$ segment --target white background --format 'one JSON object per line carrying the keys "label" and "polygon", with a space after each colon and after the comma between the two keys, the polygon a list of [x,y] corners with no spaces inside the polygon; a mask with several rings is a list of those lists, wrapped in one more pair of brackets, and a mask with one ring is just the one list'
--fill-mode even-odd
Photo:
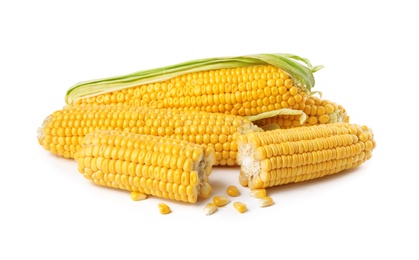
{"label": "white background", "polygon": [[[95,259],[162,259],[169,257],[184,259],[244,258],[291,259],[419,259],[418,166],[417,104],[418,72],[418,15],[412,1],[231,1],[157,1],[141,4],[136,1],[1,1],[0,6],[0,46],[1,118],[0,259]],[[377,146],[372,159],[355,170],[318,180],[268,189],[276,204],[268,208],[258,208],[257,203],[238,182],[238,168],[217,168],[211,176],[215,194],[223,194],[227,185],[237,185],[243,194],[236,199],[248,203],[249,212],[241,215],[229,205],[210,216],[205,216],[202,210],[207,200],[193,205],[165,201],[174,211],[169,215],[159,215],[157,205],[163,199],[153,198],[134,203],[126,192],[95,186],[80,175],[74,161],[55,157],[38,145],[35,132],[46,116],[64,105],[64,95],[68,88],[80,81],[124,74],[200,58],[277,52],[297,54],[324,68],[316,73],[316,90],[323,92],[323,97],[345,105],[353,123],[366,124],[374,130]]]}

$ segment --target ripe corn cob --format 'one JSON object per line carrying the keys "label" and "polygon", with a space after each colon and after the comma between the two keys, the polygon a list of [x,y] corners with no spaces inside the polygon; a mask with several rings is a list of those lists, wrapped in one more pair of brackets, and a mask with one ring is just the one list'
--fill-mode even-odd
{"label": "ripe corn cob", "polygon": [[213,149],[185,141],[156,136],[135,134],[124,131],[110,130],[98,130],[86,135],[80,149],[74,154],[78,165],[78,170],[88,179],[98,185],[122,189],[174,200],[195,203],[199,196],[206,198],[210,196],[211,187],[208,182],[208,177],[211,172],[215,157]]}
{"label": "ripe corn cob", "polygon": [[84,82],[79,83],[69,89],[66,95],[66,103],[72,105],[89,105],[118,104],[159,108],[189,109],[246,116],[284,108],[301,109],[314,84],[313,72],[317,71],[321,66],[313,67],[308,60],[295,55],[285,54],[259,54],[245,56],[203,59],[151,70],[143,71],[122,76]]}
{"label": "ripe corn cob", "polygon": [[258,131],[257,127],[243,117],[217,113],[209,113],[201,111],[184,111],[173,109],[155,109],[143,107],[122,106],[104,105],[105,106],[69,107],[56,111],[45,119],[42,125],[38,130],[38,141],[45,149],[65,158],[73,158],[76,151],[80,148],[80,144],[85,135],[95,130],[123,130],[134,133],[168,137],[205,145],[214,149],[216,158],[215,164],[232,166],[237,165],[237,137],[241,134],[251,131]]}
{"label": "ripe corn cob", "polygon": [[349,123],[349,117],[344,107],[343,106],[329,100],[322,99],[319,97],[311,96],[306,99],[304,104],[299,108],[304,112],[306,117],[303,124],[301,124],[301,115],[287,115],[289,114],[275,116],[253,121],[253,123],[262,128],[279,128],[283,129],[296,127],[301,126],[308,126],[320,124],[327,124],[341,122]]}
{"label": "ripe corn cob", "polygon": [[347,123],[336,123],[286,129],[280,129],[257,133],[249,133],[240,137],[238,141],[239,148],[238,159],[241,166],[241,171],[239,179],[241,184],[252,189],[270,187],[278,185],[312,179],[335,173],[358,166],[372,157],[372,152],[376,145],[372,131],[365,126]]}

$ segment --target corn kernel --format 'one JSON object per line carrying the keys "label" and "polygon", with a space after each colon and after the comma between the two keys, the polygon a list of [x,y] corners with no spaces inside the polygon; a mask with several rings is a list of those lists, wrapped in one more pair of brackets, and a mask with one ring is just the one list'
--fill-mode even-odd
{"label": "corn kernel", "polygon": [[235,186],[228,186],[227,190],[226,191],[227,194],[232,197],[236,197],[240,195],[240,193],[237,187]]}
{"label": "corn kernel", "polygon": [[246,204],[245,204],[241,202],[235,202],[234,201],[233,206],[238,212],[243,213],[247,211],[247,207]]}
{"label": "corn kernel", "polygon": [[159,210],[161,214],[167,214],[171,213],[171,210],[169,206],[164,203],[159,203],[158,206]]}
{"label": "corn kernel", "polygon": [[200,192],[200,196],[205,199],[205,198],[209,198],[211,196],[212,192],[212,188],[209,183],[206,183],[201,187]]}
{"label": "corn kernel", "polygon": [[239,178],[239,182],[243,187],[247,187],[248,185],[248,181],[247,177],[240,175]]}
{"label": "corn kernel", "polygon": [[217,207],[221,207],[227,205],[230,201],[228,197],[222,196],[214,196],[213,201],[213,202]]}
{"label": "corn kernel", "polygon": [[259,189],[252,189],[250,193],[251,196],[255,198],[262,198],[266,197],[266,189],[261,188]]}
{"label": "corn kernel", "polygon": [[143,200],[147,198],[147,195],[146,194],[134,191],[130,193],[130,196],[133,201],[138,201]]}
{"label": "corn kernel", "polygon": [[273,205],[274,202],[272,198],[268,196],[265,197],[260,199],[259,202],[259,206],[261,207],[265,207]]}
{"label": "corn kernel", "polygon": [[204,208],[204,212],[206,215],[210,215],[217,211],[217,206],[213,203],[207,203],[207,204]]}

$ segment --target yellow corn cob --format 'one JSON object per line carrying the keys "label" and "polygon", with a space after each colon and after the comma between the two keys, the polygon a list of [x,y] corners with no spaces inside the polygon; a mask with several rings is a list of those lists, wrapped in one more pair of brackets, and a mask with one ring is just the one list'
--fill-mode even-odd
{"label": "yellow corn cob", "polygon": [[[144,71],[123,76],[79,83],[71,88],[66,95],[66,103],[73,105],[89,105],[118,104],[156,108],[190,109],[211,112],[217,112],[243,116],[254,115],[269,111],[287,108],[299,110],[304,104],[310,90],[314,85],[314,79],[312,73],[321,67],[312,67],[308,60],[294,55],[268,54],[261,54],[238,57],[208,59],[189,62],[148,71]],[[304,66],[296,61],[304,61],[309,67]]]}
{"label": "yellow corn cob", "polygon": [[347,123],[335,123],[303,127],[280,129],[257,133],[251,133],[241,136],[238,141],[239,147],[238,159],[241,166],[241,171],[239,179],[241,184],[252,189],[270,187],[278,185],[312,179],[335,173],[358,166],[372,157],[372,152],[376,145],[372,131],[365,126]]}
{"label": "yellow corn cob", "polygon": [[199,196],[207,197],[211,194],[201,193],[201,187],[209,186],[208,180],[214,161],[214,150],[200,145],[181,140],[155,136],[135,134],[123,131],[109,130],[98,130],[86,135],[80,149],[74,154],[78,165],[78,169],[86,178],[99,185],[121,189],[174,200],[195,203]]}
{"label": "yellow corn cob", "polygon": [[199,73],[192,73],[161,82],[141,85],[88,98],[78,100],[76,105],[88,105],[117,104],[158,108],[192,109],[210,112],[217,112],[245,116],[258,114],[263,112],[285,108],[301,109],[308,95],[300,88],[295,86],[289,75],[283,71],[275,67],[267,65],[263,66],[242,67],[234,69],[211,70]]}
{"label": "yellow corn cob", "polygon": [[300,119],[301,115],[280,115],[272,117],[262,119],[254,121],[253,123],[260,127],[265,128],[270,126],[277,127],[283,129],[296,127],[301,126],[308,126],[320,124],[343,122],[349,123],[349,117],[344,107],[343,106],[329,100],[324,100],[318,97],[311,96],[306,99],[304,104],[299,108],[303,110],[307,118],[303,124],[301,124]]}
{"label": "yellow corn cob", "polygon": [[65,158],[73,158],[76,151],[80,148],[80,144],[85,135],[95,130],[123,130],[134,133],[168,137],[205,145],[215,150],[216,165],[226,165],[230,166],[237,165],[237,137],[248,131],[259,130],[252,123],[243,117],[216,113],[209,113],[201,111],[183,111],[172,109],[156,109],[141,107],[104,105],[92,107],[69,107],[56,111],[45,119],[42,125],[38,130],[38,141],[45,149]]}

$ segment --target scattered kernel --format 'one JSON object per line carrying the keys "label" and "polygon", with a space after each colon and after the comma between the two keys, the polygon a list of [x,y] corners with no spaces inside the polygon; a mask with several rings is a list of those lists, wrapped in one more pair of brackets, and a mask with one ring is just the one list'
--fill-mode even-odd
{"label": "scattered kernel", "polygon": [[171,210],[169,206],[164,203],[159,203],[158,206],[159,210],[161,214],[167,214],[171,213]]}
{"label": "scattered kernel", "polygon": [[266,189],[261,188],[259,189],[252,189],[250,193],[251,196],[257,198],[262,198],[266,197],[267,193],[266,194]]}
{"label": "scattered kernel", "polygon": [[217,207],[221,207],[224,206],[230,202],[229,198],[224,196],[214,196],[213,198],[213,202]]}
{"label": "scattered kernel", "polygon": [[236,197],[240,195],[240,193],[237,187],[235,186],[228,186],[227,190],[226,191],[227,194],[232,197]]}
{"label": "scattered kernel", "polygon": [[259,206],[261,207],[265,207],[273,205],[274,202],[272,198],[268,196],[265,197],[260,199],[259,202]]}
{"label": "scattered kernel", "polygon": [[243,213],[247,211],[247,207],[246,204],[245,204],[241,202],[235,202],[234,201],[233,206],[238,212]]}
{"label": "scattered kernel", "polygon": [[212,192],[212,188],[209,183],[206,183],[201,187],[200,192],[200,196],[205,199],[205,198],[209,198],[211,196]]}
{"label": "scattered kernel", "polygon": [[239,177],[239,181],[240,185],[244,186],[242,187],[247,187],[248,185],[248,179],[244,176],[240,175]]}
{"label": "scattered kernel", "polygon": [[134,201],[138,201],[143,200],[147,198],[147,195],[146,194],[134,191],[133,190],[130,194],[131,199]]}
{"label": "scattered kernel", "polygon": [[210,215],[217,211],[217,206],[213,203],[207,203],[207,204],[204,209],[204,213],[207,215]]}

